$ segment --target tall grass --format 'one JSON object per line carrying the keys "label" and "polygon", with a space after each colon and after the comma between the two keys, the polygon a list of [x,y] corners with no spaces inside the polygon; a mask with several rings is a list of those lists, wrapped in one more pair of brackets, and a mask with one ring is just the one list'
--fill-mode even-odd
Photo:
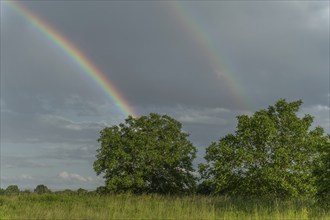
{"label": "tall grass", "polygon": [[223,197],[189,196],[182,197],[151,195],[110,195],[106,196],[90,195],[76,195],[54,194],[39,195],[33,194],[9,196],[0,196],[0,219],[330,219],[330,212],[321,209],[313,205],[311,201],[248,201],[240,199],[234,199]]}

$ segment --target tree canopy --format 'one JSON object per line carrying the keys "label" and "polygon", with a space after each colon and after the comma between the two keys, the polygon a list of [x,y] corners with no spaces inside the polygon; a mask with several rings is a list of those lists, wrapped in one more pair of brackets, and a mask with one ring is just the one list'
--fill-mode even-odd
{"label": "tree canopy", "polygon": [[35,193],[42,194],[49,193],[52,191],[48,189],[48,187],[42,184],[40,185],[38,185],[34,190]]}
{"label": "tree canopy", "polygon": [[20,191],[17,185],[10,185],[5,189],[4,194],[7,195],[16,195],[20,193]]}
{"label": "tree canopy", "polygon": [[105,179],[106,187],[112,192],[154,193],[185,193],[193,191],[195,187],[195,178],[192,173],[194,170],[192,166],[192,162],[196,155],[196,149],[191,142],[187,139],[189,135],[183,132],[181,123],[166,115],[161,116],[153,113],[149,115],[136,118],[129,116],[124,123],[110,127],[104,128],[100,133],[99,141],[102,145],[97,151],[97,159],[94,163],[94,169],[98,175],[102,174]]}
{"label": "tree canopy", "polygon": [[316,165],[314,173],[317,179],[316,183],[317,189],[317,199],[322,203],[329,208],[330,208],[330,135],[328,135],[328,142],[326,145],[322,146],[321,147],[320,153],[321,151],[320,162]]}
{"label": "tree canopy", "polygon": [[319,147],[324,145],[327,141],[322,128],[318,127],[311,129],[313,119],[311,115],[306,115],[301,118],[296,116],[303,101],[288,102],[282,98],[273,106],[269,106],[268,109],[258,111],[251,116],[243,115],[237,117],[238,121],[235,133],[227,135],[218,141],[213,143],[207,148],[205,158],[208,163],[199,165],[201,175],[203,180],[203,187],[217,194],[224,194],[246,196],[267,196],[283,198],[290,197],[295,197],[299,195],[312,195],[315,191],[315,179],[313,175],[314,164],[319,160]]}

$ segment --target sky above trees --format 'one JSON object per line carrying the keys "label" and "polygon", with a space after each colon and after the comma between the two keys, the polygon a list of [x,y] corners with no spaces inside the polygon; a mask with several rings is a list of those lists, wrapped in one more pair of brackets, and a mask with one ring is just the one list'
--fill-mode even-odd
{"label": "sky above trees", "polygon": [[[273,104],[282,97],[290,101],[302,99],[304,103],[299,114],[308,113],[315,116],[314,123],[323,127],[329,134],[329,1],[233,2],[161,2],[53,1],[49,2],[25,1],[23,5],[76,45],[107,77],[118,89],[130,106],[141,116],[154,112],[169,115],[182,123],[184,131],[190,133],[190,140],[199,148],[195,165],[201,162],[206,148],[212,141],[216,141],[235,129],[237,115],[249,114]],[[102,128],[123,122],[126,117],[109,97],[57,46],[3,0],[1,2],[1,187],[16,183],[21,188],[34,189],[36,185],[44,184],[53,189],[76,188],[93,188],[103,184],[103,180],[97,178],[92,167],[98,146],[97,139]]]}

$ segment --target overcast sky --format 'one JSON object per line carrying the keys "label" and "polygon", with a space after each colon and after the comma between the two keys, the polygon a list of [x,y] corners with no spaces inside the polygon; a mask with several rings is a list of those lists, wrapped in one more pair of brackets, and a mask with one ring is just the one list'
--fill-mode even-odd
{"label": "overcast sky", "polygon": [[[182,123],[184,130],[190,134],[190,139],[199,149],[195,165],[201,162],[206,146],[235,130],[237,115],[248,114],[272,105],[281,97],[291,101],[302,99],[304,103],[300,115],[308,113],[315,117],[315,125],[320,125],[329,133],[329,1],[323,1],[209,1],[192,2],[120,1],[23,1],[22,4],[76,45],[97,67],[101,69],[140,116],[153,112],[170,115]],[[1,188],[15,183],[22,189],[34,189],[37,184],[45,184],[52,189],[81,188],[93,189],[103,184],[103,180],[95,175],[92,166],[96,154],[98,133],[104,127],[118,124],[126,118],[110,97],[105,94],[97,83],[90,80],[79,66],[61,49],[4,1],[1,2]]]}

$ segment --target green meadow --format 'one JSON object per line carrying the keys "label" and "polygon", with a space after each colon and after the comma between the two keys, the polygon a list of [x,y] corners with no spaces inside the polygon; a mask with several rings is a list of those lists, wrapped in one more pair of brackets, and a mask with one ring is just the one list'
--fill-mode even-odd
{"label": "green meadow", "polygon": [[180,197],[174,196],[146,195],[131,195],[127,194],[117,195],[105,195],[87,194],[83,195],[73,194],[41,194],[29,193],[31,194],[11,195],[13,196],[5,195],[0,196],[0,219],[330,219],[330,212],[315,206],[313,201],[309,200],[292,200],[288,201],[270,200],[254,200],[235,199],[224,197],[202,196],[184,196]]}

